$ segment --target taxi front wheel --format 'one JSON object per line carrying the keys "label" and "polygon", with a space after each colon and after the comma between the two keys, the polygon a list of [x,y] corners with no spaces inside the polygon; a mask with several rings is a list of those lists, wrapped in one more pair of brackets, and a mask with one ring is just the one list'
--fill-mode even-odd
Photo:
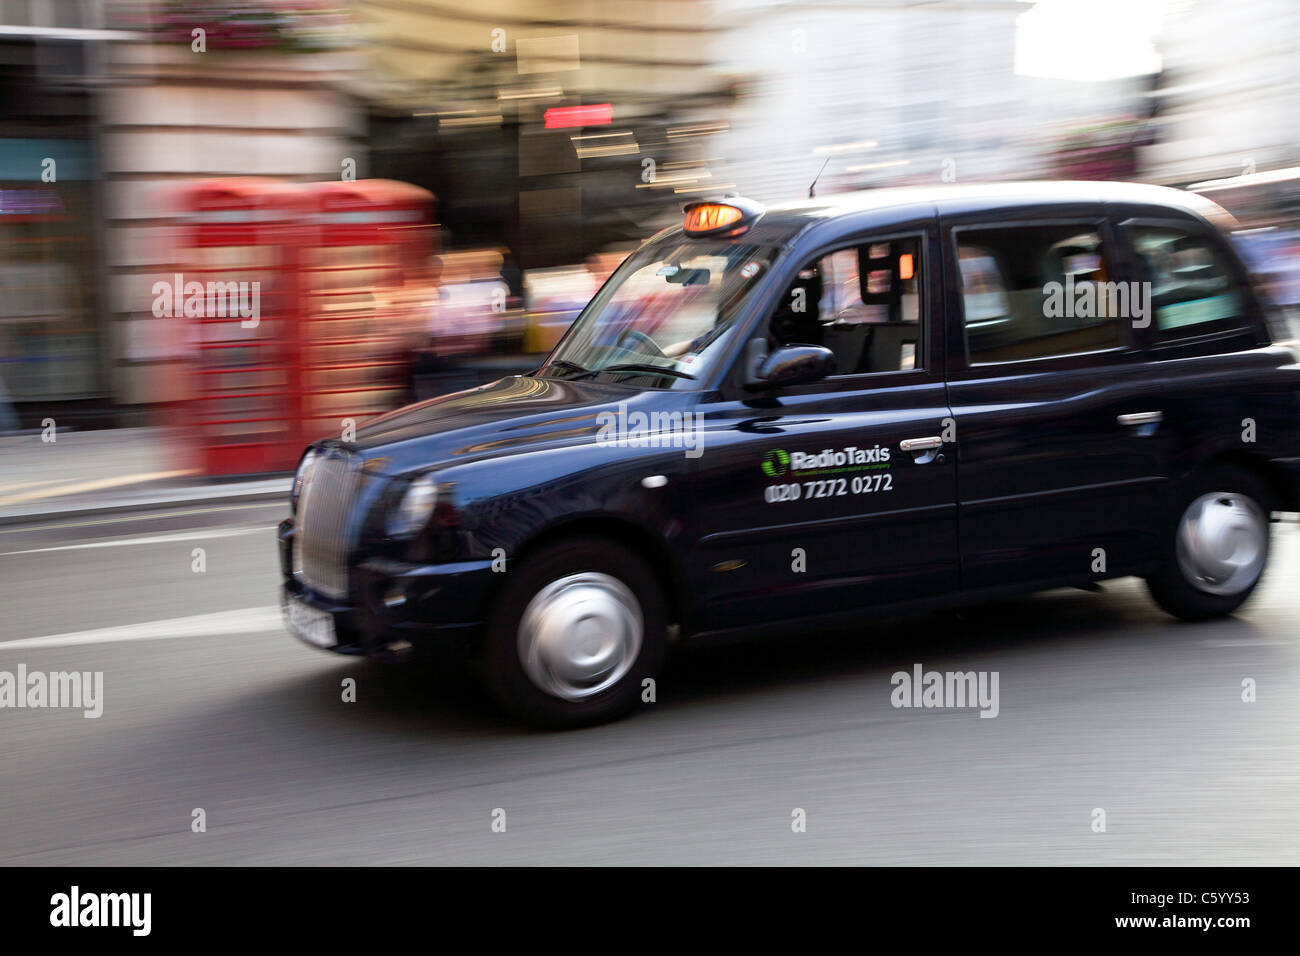
{"label": "taxi front wheel", "polygon": [[665,656],[667,623],[662,590],[653,571],[634,553],[615,542],[583,536],[552,543],[524,558],[507,576],[488,623],[483,659],[489,689],[506,711],[529,722],[552,727],[583,726],[621,717],[641,701],[645,680],[656,678]]}
{"label": "taxi front wheel", "polygon": [[1273,496],[1267,484],[1255,474],[1234,466],[1217,466],[1194,478],[1184,490],[1164,531],[1162,566],[1147,581],[1152,596],[1166,612],[1188,621],[1205,620],[1233,613],[1250,595],[1261,578],[1269,554],[1270,518]]}

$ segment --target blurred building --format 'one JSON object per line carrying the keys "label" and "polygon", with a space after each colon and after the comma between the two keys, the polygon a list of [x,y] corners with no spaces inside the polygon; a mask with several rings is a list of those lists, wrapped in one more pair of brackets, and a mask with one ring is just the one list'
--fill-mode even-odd
{"label": "blurred building", "polygon": [[[1058,152],[1083,130],[1130,117],[1145,101],[1146,81],[1123,70],[1105,71],[1102,54],[1122,38],[1112,34],[1095,47],[1096,31],[1078,29],[1097,19],[1090,4],[1075,4],[1080,23],[1059,25],[1041,14],[1056,12],[1019,0],[881,0],[803,4],[771,0],[719,0],[719,18],[733,26],[719,52],[720,61],[745,93],[712,154],[724,156],[723,178],[756,198],[771,200],[804,195],[824,164],[817,188],[823,192],[895,184],[1037,178],[1060,175]],[[1084,69],[1062,70],[1071,57],[1081,60]]]}
{"label": "blurred building", "polygon": [[[199,177],[265,176],[294,181],[375,176],[407,180],[437,193],[448,247],[501,249],[516,293],[520,269],[582,262],[591,252],[640,240],[677,214],[676,197],[648,188],[699,154],[699,129],[715,129],[731,104],[729,83],[710,68],[722,34],[704,0],[656,0],[635,4],[490,0],[473,8],[423,0],[283,0],[3,0],[0,11],[7,64],[0,92],[7,116],[0,172],[11,200],[58,213],[42,226],[24,219],[22,229],[66,232],[39,245],[11,246],[7,228],[0,277],[12,286],[21,271],[26,292],[11,303],[38,303],[45,313],[4,316],[0,358],[11,396],[32,414],[56,400],[90,420],[111,407],[120,422],[177,397],[187,349],[185,323],[151,314],[152,284],[172,277],[180,186]],[[58,184],[38,182],[47,155],[58,160]]]}
{"label": "blurred building", "polygon": [[608,245],[637,242],[678,212],[671,182],[706,155],[703,132],[723,128],[734,97],[730,79],[715,69],[718,53],[732,31],[707,0],[647,0],[635,3],[605,3],[592,0],[491,0],[469,7],[447,3],[364,0],[358,4],[373,72],[367,86],[374,175],[410,180],[439,196],[441,220],[449,247],[505,246],[524,270],[577,262]]}
{"label": "blurred building", "polygon": [[[346,84],[361,66],[350,44],[349,25],[326,22],[319,42],[294,30],[313,31],[337,3],[173,3],[151,0],[116,4],[113,21],[127,33],[105,44],[100,138],[106,203],[105,233],[113,374],[110,393],[119,405],[133,407],[175,400],[187,352],[184,321],[152,315],[152,284],[174,273],[177,197],[183,184],[201,177],[266,176],[292,181],[340,179],[346,170],[364,177],[368,160],[363,121],[364,106]],[[278,16],[262,24],[237,17],[260,8]],[[205,30],[201,52],[193,30]]]}
{"label": "blurred building", "polygon": [[1157,93],[1159,141],[1144,151],[1145,173],[1153,181],[1178,185],[1300,165],[1300,6],[1291,0],[1198,0],[1194,3],[1171,4],[1160,39],[1164,68]]}
{"label": "blurred building", "polygon": [[[0,377],[29,425],[50,414],[64,422],[96,424],[134,420],[129,409],[171,400],[186,335],[181,323],[150,314],[152,283],[172,272],[175,196],[182,183],[202,176],[257,175],[297,179],[339,178],[344,161],[365,166],[364,111],[344,82],[356,59],[333,49],[336,30],[324,38],[289,35],[297,23],[309,23],[313,5],[301,3],[271,24],[248,17],[259,4],[75,0],[4,0],[0,10]],[[202,24],[202,41],[191,31]]]}
{"label": "blurred building", "polygon": [[248,175],[295,181],[382,177],[411,182],[436,194],[443,246],[453,252],[492,251],[510,302],[519,300],[523,274],[580,275],[594,254],[628,247],[678,217],[682,200],[728,189],[771,202],[804,196],[817,173],[821,192],[895,184],[1045,177],[1140,178],[1178,184],[1253,173],[1251,200],[1276,214],[1300,205],[1287,199],[1298,179],[1276,171],[1300,165],[1300,84],[1291,65],[1300,39],[1300,8],[1284,0],[1198,0],[825,0],[814,4],[780,0],[484,0],[470,7],[441,0],[0,0],[0,379],[30,425],[58,407],[89,422],[150,420],[150,407],[176,399],[187,359],[185,323],[151,314],[152,284],[173,271],[179,188],[193,179]]}

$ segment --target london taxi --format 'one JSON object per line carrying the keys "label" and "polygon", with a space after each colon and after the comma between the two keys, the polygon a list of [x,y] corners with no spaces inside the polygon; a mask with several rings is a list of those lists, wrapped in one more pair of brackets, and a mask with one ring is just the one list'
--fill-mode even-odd
{"label": "london taxi", "polygon": [[1300,510],[1300,367],[1290,348],[1272,343],[1267,310],[1227,236],[1231,217],[1199,195],[1132,183],[1042,183],[875,190],[769,209],[735,196],[687,205],[683,222],[649,239],[614,272],[537,371],[403,408],[370,422],[349,441],[322,438],[304,453],[280,535],[285,620],[302,640],[342,653],[401,660],[442,644],[467,650],[502,706],[523,719],[557,727],[596,723],[635,708],[662,666],[670,643],[725,631],[864,621],[866,612],[959,602],[1130,575],[1144,576],[1158,605],[1185,620],[1229,614],[1252,593],[1266,564],[1273,513]]}

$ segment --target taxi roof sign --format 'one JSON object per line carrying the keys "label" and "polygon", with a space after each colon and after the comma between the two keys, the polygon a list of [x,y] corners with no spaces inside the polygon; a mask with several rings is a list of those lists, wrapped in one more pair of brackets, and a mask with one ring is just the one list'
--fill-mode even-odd
{"label": "taxi roof sign", "polygon": [[684,231],[690,236],[736,236],[746,231],[764,210],[757,204],[732,195],[719,200],[703,200],[689,203],[684,206]]}

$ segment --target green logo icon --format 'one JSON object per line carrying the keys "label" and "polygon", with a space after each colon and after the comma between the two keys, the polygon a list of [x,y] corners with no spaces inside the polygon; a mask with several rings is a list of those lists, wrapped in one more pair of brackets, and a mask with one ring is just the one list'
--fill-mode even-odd
{"label": "green logo icon", "polygon": [[762,463],[762,471],[768,477],[779,477],[785,475],[788,470],[790,459],[789,453],[782,449],[772,449],[766,455]]}

